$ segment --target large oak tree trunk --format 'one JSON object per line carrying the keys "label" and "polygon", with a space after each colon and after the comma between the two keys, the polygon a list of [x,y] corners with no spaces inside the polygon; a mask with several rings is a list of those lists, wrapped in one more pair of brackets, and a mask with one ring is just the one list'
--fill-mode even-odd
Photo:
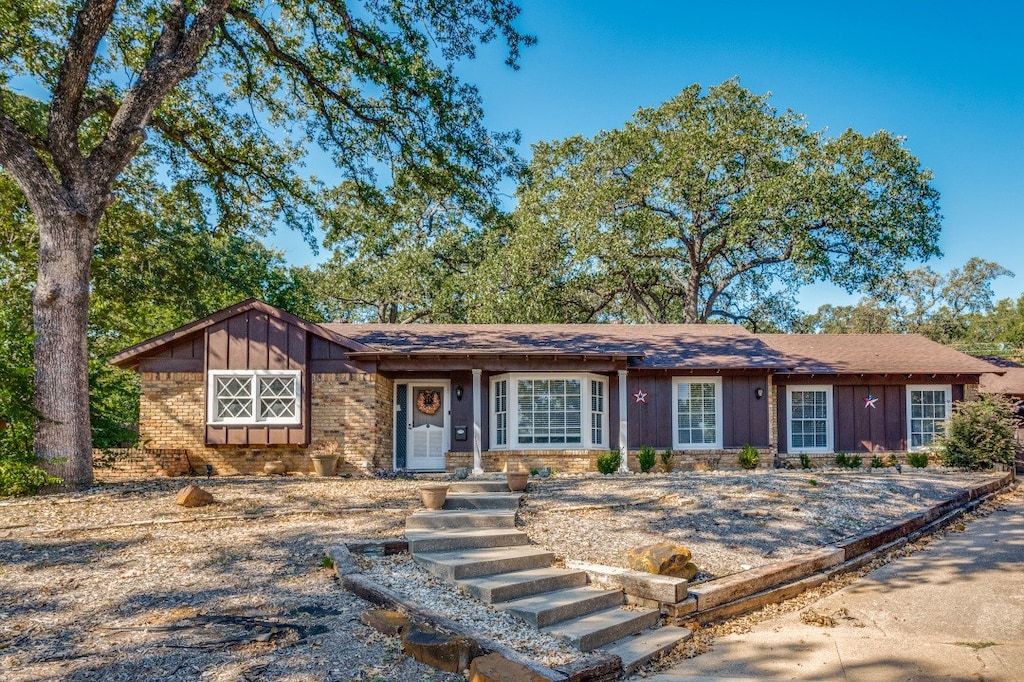
{"label": "large oak tree trunk", "polygon": [[39,414],[35,439],[35,452],[42,466],[50,473],[63,479],[66,487],[79,488],[91,485],[93,480],[89,407],[87,328],[90,270],[98,218],[58,209],[36,216],[40,232],[38,277],[33,296],[33,314],[35,337],[35,406]]}

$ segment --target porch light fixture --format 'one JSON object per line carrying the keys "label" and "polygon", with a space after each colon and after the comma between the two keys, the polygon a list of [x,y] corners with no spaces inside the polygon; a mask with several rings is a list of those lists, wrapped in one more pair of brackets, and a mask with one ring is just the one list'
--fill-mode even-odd
{"label": "porch light fixture", "polygon": [[755,397],[759,400],[763,398],[765,392],[763,388],[759,387],[755,389]]}
{"label": "porch light fixture", "polygon": [[464,390],[462,385],[457,385],[454,392],[455,396],[458,401],[462,400],[464,394]]}

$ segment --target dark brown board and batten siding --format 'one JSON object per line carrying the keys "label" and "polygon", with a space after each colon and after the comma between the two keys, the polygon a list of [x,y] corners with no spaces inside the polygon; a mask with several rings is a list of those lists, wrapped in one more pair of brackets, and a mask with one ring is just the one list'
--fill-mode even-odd
{"label": "dark brown board and batten siding", "polygon": [[[634,372],[627,377],[628,421],[628,437],[630,449],[637,449],[645,445],[661,449],[672,447],[674,440],[672,430],[675,401],[672,388],[673,377],[669,375],[639,375]],[[755,394],[757,387],[767,391],[767,377],[760,375],[722,375],[723,448],[738,448],[746,444],[758,447],[767,447],[769,443],[768,426],[769,419],[767,393],[759,400]],[[637,403],[633,396],[641,389],[646,393],[646,403]],[[617,403],[610,414],[612,421],[618,422]],[[686,374],[687,379],[700,377]],[[612,447],[617,446],[617,440],[613,440]]]}
{"label": "dark brown board and batten siding", "polygon": [[250,310],[211,326],[206,329],[206,370],[283,370],[301,370],[302,400],[302,423],[296,426],[225,426],[206,424],[206,442],[211,445],[304,445],[308,443],[310,422],[310,384],[307,358],[309,342],[307,332],[301,328],[257,310]]}
{"label": "dark brown board and batten siding", "polygon": [[199,373],[203,371],[205,344],[204,334],[198,333],[194,336],[177,342],[158,353],[140,360],[139,367],[139,372],[192,372]]}
{"label": "dark brown board and batten siding", "polygon": [[[833,452],[860,452],[905,451],[907,447],[906,384],[899,379],[875,375],[870,383],[850,383],[857,378],[847,377],[832,377],[833,395]],[[779,453],[789,453],[788,429],[788,396],[786,385],[824,385],[829,378],[816,377],[812,379],[789,378],[777,384],[778,398],[777,424],[779,436]],[[952,384],[951,398],[954,402],[963,400],[965,392],[964,384]],[[865,407],[865,400],[869,395],[879,399],[874,408]]]}

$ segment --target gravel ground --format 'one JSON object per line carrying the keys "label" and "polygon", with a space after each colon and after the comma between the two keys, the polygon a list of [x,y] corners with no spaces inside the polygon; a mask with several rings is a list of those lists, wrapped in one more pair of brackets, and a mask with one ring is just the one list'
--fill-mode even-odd
{"label": "gravel ground", "polygon": [[[176,507],[173,495],[186,481],[164,480],[98,486],[88,491],[0,503],[0,677],[5,680],[353,680],[381,682],[420,682],[462,679],[420,665],[402,656],[397,639],[384,637],[358,623],[359,613],[369,605],[340,589],[332,572],[321,565],[327,547],[350,539],[400,536],[406,514],[418,508],[417,481],[293,478],[226,478],[197,481],[213,493],[218,503],[198,510]],[[628,548],[667,537],[688,545],[705,574],[718,575],[795,554],[927,506],[982,478],[975,475],[933,469],[910,473],[757,472],[750,474],[715,472],[646,476],[560,476],[533,482],[522,515],[531,536],[563,557],[621,565]],[[438,596],[434,602],[476,622],[491,634],[508,632],[510,641],[554,662],[564,655],[556,642],[538,652],[536,642],[494,610],[466,611],[463,600]],[[379,564],[395,584],[419,573],[405,557]],[[441,596],[447,591],[423,576],[415,578]]]}
{"label": "gravel ground", "polygon": [[521,515],[530,540],[553,551],[563,559],[626,567],[629,549],[668,539],[690,548],[700,572],[697,580],[722,576],[775,561],[784,560],[887,523],[903,515],[937,504],[965,487],[992,476],[935,468],[898,473],[892,469],[851,472],[838,470],[729,472],[687,472],[665,475],[561,476],[533,481]]}

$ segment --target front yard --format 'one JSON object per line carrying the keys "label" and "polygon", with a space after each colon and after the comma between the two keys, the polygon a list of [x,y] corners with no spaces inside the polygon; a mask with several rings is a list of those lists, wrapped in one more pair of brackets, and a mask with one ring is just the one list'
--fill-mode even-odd
{"label": "front yard", "polygon": [[[323,562],[326,547],[351,539],[402,535],[405,515],[419,508],[416,481],[293,478],[196,479],[216,496],[216,505],[188,510],[174,505],[174,493],[189,481],[180,479],[106,485],[85,492],[0,502],[0,655],[0,676],[7,680],[53,679],[370,680],[396,682],[459,679],[416,664],[401,655],[397,640],[381,636],[358,621],[365,603],[341,590]],[[935,469],[907,473],[783,472],[699,472],[645,476],[556,476],[533,484],[521,514],[531,538],[565,558],[622,565],[627,549],[665,537],[689,546],[702,573],[715,576],[791,556],[936,503],[985,476]]]}

